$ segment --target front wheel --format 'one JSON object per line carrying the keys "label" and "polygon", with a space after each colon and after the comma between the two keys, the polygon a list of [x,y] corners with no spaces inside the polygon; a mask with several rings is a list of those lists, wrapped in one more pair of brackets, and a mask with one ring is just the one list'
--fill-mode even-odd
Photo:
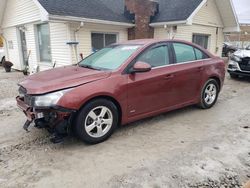
{"label": "front wheel", "polygon": [[74,130],[76,134],[80,139],[86,143],[91,144],[96,144],[104,141],[110,137],[114,131],[118,124],[118,113],[117,108],[111,101],[104,99],[97,99],[92,101],[85,105],[79,113],[74,126]]}
{"label": "front wheel", "polygon": [[219,91],[219,86],[217,81],[213,79],[211,79],[207,81],[204,86],[201,93],[201,97],[200,101],[199,106],[204,109],[208,109],[212,107],[216,102],[218,97]]}

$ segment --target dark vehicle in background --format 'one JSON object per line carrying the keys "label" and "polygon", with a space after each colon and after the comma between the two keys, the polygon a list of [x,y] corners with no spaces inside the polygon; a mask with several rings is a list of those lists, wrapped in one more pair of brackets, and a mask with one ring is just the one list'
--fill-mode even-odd
{"label": "dark vehicle in background", "polygon": [[229,73],[232,78],[236,78],[240,76],[245,76],[250,77],[250,46],[247,47],[247,48],[243,50],[239,50],[234,53],[230,58],[229,61],[228,69],[227,69]]}
{"label": "dark vehicle in background", "polygon": [[234,52],[238,50],[239,49],[235,46],[229,43],[225,42],[223,44],[222,56],[225,57],[230,57]]}
{"label": "dark vehicle in background", "polygon": [[38,73],[31,76],[19,84],[19,95],[17,98],[17,103],[20,109],[24,112],[28,119],[24,127],[26,131],[30,123],[34,121],[37,128],[45,128],[57,135],[57,138],[68,134],[72,130],[76,136],[85,142],[92,144],[100,143],[110,137],[118,125],[124,125],[131,122],[183,107],[196,104],[205,109],[211,108],[216,102],[223,85],[225,74],[225,65],[222,59],[213,55],[206,50],[194,44],[188,42],[176,40],[168,40],[164,41],[147,39],[149,40],[140,40],[130,41],[119,44],[114,44],[104,48],[84,59],[78,65],[58,68]]}

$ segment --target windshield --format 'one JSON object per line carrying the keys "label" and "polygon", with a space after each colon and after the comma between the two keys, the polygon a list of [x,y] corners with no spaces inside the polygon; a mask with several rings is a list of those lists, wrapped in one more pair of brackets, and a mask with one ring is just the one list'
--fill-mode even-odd
{"label": "windshield", "polygon": [[114,45],[102,49],[82,60],[79,64],[79,66],[89,68],[103,70],[114,70],[121,66],[139,47],[140,49],[140,45]]}

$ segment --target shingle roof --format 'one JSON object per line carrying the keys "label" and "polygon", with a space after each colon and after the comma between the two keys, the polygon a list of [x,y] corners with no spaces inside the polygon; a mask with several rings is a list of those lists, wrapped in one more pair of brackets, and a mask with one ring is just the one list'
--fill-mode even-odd
{"label": "shingle roof", "polygon": [[52,15],[69,16],[86,18],[103,20],[120,22],[131,23],[131,20],[128,20],[124,15],[124,7],[125,5],[124,0],[38,0],[42,6],[46,9],[48,13]]}
{"label": "shingle roof", "polygon": [[[46,9],[49,14],[54,15],[68,16],[88,18],[95,19],[113,21],[117,22],[132,23],[132,21],[127,18],[124,14],[125,0],[38,0],[42,6]],[[153,18],[152,22],[166,22],[173,21],[186,20],[199,5],[203,0],[158,0],[159,4],[159,13]]]}
{"label": "shingle roof", "polygon": [[153,22],[162,22],[179,21],[186,20],[194,11],[201,3],[204,0],[158,0],[159,4],[159,12],[154,18],[152,21]]}

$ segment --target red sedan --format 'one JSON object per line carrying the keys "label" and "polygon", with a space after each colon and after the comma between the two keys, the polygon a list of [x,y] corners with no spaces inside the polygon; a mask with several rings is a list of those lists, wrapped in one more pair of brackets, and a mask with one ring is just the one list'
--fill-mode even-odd
{"label": "red sedan", "polygon": [[23,111],[28,119],[24,126],[26,131],[33,120],[36,128],[46,128],[56,136],[52,140],[55,142],[60,142],[62,137],[73,131],[77,137],[87,143],[94,144],[99,143],[109,138],[119,124],[123,125],[134,121],[186,106],[196,104],[205,109],[211,108],[216,102],[224,81],[225,73],[225,65],[222,59],[213,55],[206,50],[196,45],[184,41],[174,40],[166,40],[162,41],[150,40],[136,40],[109,46],[91,55],[80,62],[76,65],[63,67],[38,73],[29,77],[20,84],[19,92],[20,94],[17,98],[17,104]]}

